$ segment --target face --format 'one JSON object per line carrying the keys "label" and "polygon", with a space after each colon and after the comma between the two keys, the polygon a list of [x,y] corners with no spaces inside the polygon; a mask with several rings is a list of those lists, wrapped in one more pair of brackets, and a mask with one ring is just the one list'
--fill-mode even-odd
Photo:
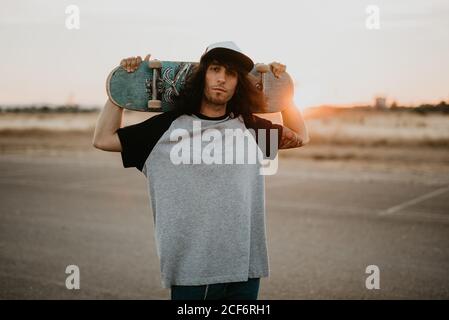
{"label": "face", "polygon": [[206,101],[212,104],[219,105],[225,105],[233,96],[235,92],[238,80],[238,76],[237,71],[226,68],[226,67],[216,63],[213,63],[208,66],[206,73],[205,80],[204,97]]}

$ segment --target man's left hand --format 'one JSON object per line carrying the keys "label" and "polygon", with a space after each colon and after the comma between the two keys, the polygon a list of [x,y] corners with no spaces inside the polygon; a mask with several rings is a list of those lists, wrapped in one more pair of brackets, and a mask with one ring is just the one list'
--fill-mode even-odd
{"label": "man's left hand", "polygon": [[273,62],[269,64],[271,70],[273,74],[276,78],[279,78],[286,70],[286,65],[282,64],[278,62]]}

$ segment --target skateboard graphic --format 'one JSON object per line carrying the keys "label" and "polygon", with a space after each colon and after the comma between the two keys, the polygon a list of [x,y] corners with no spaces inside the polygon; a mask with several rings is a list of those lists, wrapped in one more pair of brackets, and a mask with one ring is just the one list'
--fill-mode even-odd
{"label": "skateboard graphic", "polygon": [[[154,112],[166,112],[174,109],[174,102],[176,97],[182,89],[188,76],[199,63],[193,62],[163,61],[155,60],[143,61],[138,68],[134,72],[128,73],[125,69],[120,66],[112,70],[107,79],[106,88],[109,99],[115,104],[123,108],[137,111]],[[264,93],[268,106],[268,110],[253,110],[257,114],[261,113],[266,114],[266,118],[272,119],[276,122],[282,122],[280,111],[293,104],[293,97],[294,89],[293,80],[287,72],[282,73],[277,79],[271,71],[269,66],[265,64],[256,64],[250,74],[250,78],[256,87]]]}

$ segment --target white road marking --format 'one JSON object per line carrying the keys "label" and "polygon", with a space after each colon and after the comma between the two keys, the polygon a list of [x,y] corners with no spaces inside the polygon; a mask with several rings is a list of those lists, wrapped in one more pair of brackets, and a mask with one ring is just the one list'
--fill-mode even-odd
{"label": "white road marking", "polygon": [[390,215],[400,211],[410,206],[414,205],[418,203],[449,191],[449,186],[446,186],[433,191],[418,197],[402,203],[398,205],[393,206],[385,210],[381,211],[377,214],[381,216]]}

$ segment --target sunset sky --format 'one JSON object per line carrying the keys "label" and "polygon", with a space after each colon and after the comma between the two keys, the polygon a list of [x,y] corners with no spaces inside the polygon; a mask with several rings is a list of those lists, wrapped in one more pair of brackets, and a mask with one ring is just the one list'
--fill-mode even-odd
{"label": "sunset sky", "polygon": [[[385,95],[390,103],[395,99],[401,104],[415,104],[449,99],[449,0],[347,0],[333,1],[329,0],[225,1],[147,1],[84,0],[60,1],[7,0],[3,2],[0,17],[1,58],[0,63],[0,104],[59,103],[74,102],[82,104],[103,105],[106,99],[105,80],[110,70],[125,57],[152,53],[153,57],[163,60],[178,60],[197,61],[207,45],[217,41],[233,40],[256,62],[279,61],[287,65],[287,70],[296,81],[296,103],[301,109],[324,104],[342,105],[372,103],[375,95]],[[80,30],[70,30],[65,27],[67,5],[77,5],[80,10]],[[380,30],[369,30],[366,26],[368,4],[378,6],[380,13]]]}

